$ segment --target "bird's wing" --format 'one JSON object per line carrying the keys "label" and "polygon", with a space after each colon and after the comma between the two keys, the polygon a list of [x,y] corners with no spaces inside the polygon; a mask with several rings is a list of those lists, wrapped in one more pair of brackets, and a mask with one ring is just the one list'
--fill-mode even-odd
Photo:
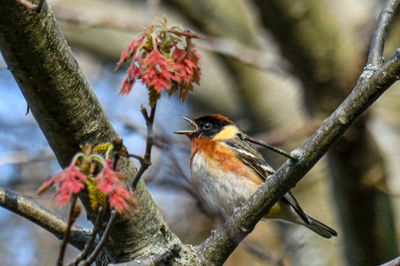
{"label": "bird's wing", "polygon": [[[237,137],[235,138],[224,140],[224,143],[230,147],[236,152],[238,156],[244,163],[255,171],[264,180],[270,175],[275,173],[274,169],[267,163],[262,155],[254,148],[252,144]],[[290,205],[302,220],[307,224],[309,223],[307,216],[302,209],[293,194],[289,190],[289,192],[285,194],[282,200]]]}
{"label": "bird's wing", "polygon": [[275,172],[273,168],[268,164],[260,153],[248,142],[242,140],[238,138],[230,138],[232,139],[227,139],[223,141],[223,142],[235,151],[240,159],[257,173],[258,173],[264,181],[267,177]]}

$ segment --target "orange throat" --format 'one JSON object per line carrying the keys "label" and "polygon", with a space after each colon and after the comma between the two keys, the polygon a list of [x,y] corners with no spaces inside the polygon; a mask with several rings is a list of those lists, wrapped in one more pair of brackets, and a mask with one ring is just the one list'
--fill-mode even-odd
{"label": "orange throat", "polygon": [[225,145],[213,140],[205,138],[192,138],[192,147],[190,164],[194,163],[193,162],[193,158],[198,152],[203,156],[207,157],[208,166],[212,172],[212,169],[217,169],[221,170],[225,172],[232,172],[249,180],[257,184],[258,185],[262,183],[263,179],[252,169],[245,164],[243,162],[237,155],[236,153]]}

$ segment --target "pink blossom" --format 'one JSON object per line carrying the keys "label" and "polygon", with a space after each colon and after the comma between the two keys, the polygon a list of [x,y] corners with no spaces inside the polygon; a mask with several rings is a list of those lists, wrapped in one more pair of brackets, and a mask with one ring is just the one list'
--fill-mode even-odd
{"label": "pink blossom", "polygon": [[97,188],[109,197],[109,202],[110,206],[114,208],[117,212],[121,213],[124,211],[130,211],[134,208],[134,203],[133,194],[129,190],[127,186],[120,180],[118,176],[118,172],[113,171],[109,164],[105,165],[101,175],[96,178],[97,182]]}
{"label": "pink blossom", "polygon": [[171,88],[171,80],[179,81],[179,76],[175,73],[176,69],[174,63],[161,54],[157,49],[153,49],[144,60],[141,67],[142,75],[141,73],[142,82],[150,88],[154,87],[157,92],[161,92],[164,88],[168,90]]}
{"label": "pink blossom", "polygon": [[67,202],[71,200],[71,196],[74,194],[78,194],[85,186],[84,182],[87,178],[87,176],[81,172],[79,168],[75,165],[75,161],[66,168],[61,172],[53,176],[48,180],[44,182],[42,186],[39,189],[39,193],[44,192],[49,186],[54,185],[56,188],[56,192],[54,197],[54,201],[58,204],[64,206]]}

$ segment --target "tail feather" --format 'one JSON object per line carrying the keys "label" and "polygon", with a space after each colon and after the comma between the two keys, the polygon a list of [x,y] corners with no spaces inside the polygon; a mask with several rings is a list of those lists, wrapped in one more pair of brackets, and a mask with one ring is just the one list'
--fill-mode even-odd
{"label": "tail feather", "polygon": [[321,236],[326,238],[330,238],[334,236],[336,237],[337,236],[337,232],[333,229],[328,226],[317,220],[311,216],[307,214],[307,218],[308,218],[309,222],[308,224],[304,223],[302,223],[303,225]]}

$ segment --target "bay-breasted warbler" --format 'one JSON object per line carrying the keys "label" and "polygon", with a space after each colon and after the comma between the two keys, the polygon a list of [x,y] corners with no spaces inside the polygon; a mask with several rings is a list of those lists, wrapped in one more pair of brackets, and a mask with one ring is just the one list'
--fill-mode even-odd
{"label": "bay-breasted warbler", "polygon": [[[229,118],[219,114],[214,114],[201,117],[193,120],[183,117],[195,128],[191,130],[178,131],[174,132],[188,136],[191,141],[191,150],[190,165],[193,184],[210,207],[226,216],[232,214],[234,208],[242,204],[252,195],[268,176],[274,173],[274,169],[267,163],[263,157],[249,142],[244,140],[240,136],[244,134]],[[278,219],[305,226],[325,238],[330,238],[337,235],[336,231],[304,212],[291,192],[287,192],[281,200],[276,203],[263,218]]]}

